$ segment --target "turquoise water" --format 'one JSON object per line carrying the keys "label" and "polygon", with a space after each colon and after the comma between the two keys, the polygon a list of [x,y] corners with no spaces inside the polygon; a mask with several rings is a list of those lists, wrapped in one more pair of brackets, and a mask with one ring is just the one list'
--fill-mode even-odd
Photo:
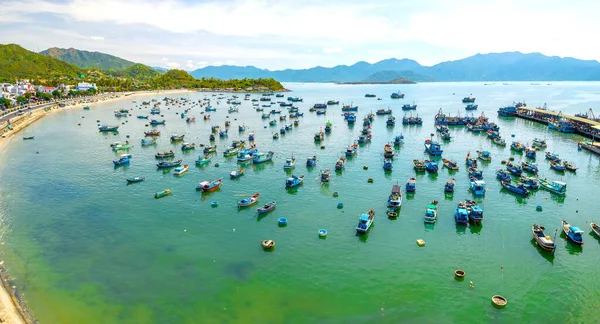
{"label": "turquoise water", "polygon": [[[134,117],[141,112],[130,99],[93,105],[90,111],[75,109],[50,115],[26,129],[22,134],[35,135],[35,141],[24,141],[17,135],[0,157],[0,206],[2,259],[29,308],[42,323],[217,323],[387,322],[391,323],[518,322],[596,322],[600,298],[597,270],[600,241],[590,234],[589,221],[598,221],[599,158],[585,151],[577,152],[578,136],[549,132],[545,126],[518,119],[497,119],[495,111],[515,100],[535,106],[548,103],[548,108],[574,114],[600,105],[600,89],[596,83],[513,84],[488,86],[478,83],[435,83],[400,86],[373,85],[287,84],[305,102],[297,104],[305,114],[293,131],[274,141],[271,135],[282,126],[264,128],[265,121],[244,100],[239,113],[228,114],[224,101],[206,122],[197,107],[190,110],[197,122],[188,124],[178,115],[184,108],[163,109],[167,125],[155,127],[163,133],[155,147],[139,146],[147,122]],[[415,176],[412,160],[426,158],[422,142],[434,132],[433,117],[441,106],[446,113],[465,112],[459,99],[470,94],[477,97],[478,109],[500,125],[502,137],[530,143],[535,136],[548,139],[548,149],[580,167],[576,174],[556,174],[539,154],[540,176],[568,182],[568,194],[562,199],[541,190],[524,199],[502,190],[493,172],[511,155],[510,149],[495,146],[483,135],[474,135],[461,128],[452,128],[453,141],[443,145],[444,157],[459,160],[460,171],[452,175],[443,167],[437,175],[417,174],[417,193],[405,197],[398,219],[384,217],[386,200],[393,184]],[[455,225],[453,216],[456,203],[470,197],[463,158],[479,149],[491,150],[494,160],[482,167],[488,190],[484,199],[480,199],[485,218],[482,227]],[[357,155],[348,161],[342,173],[333,173],[331,184],[321,185],[318,179],[320,169],[332,168],[347,146],[359,136],[361,122],[349,129],[340,113],[341,103],[359,105],[358,117],[381,108],[392,107],[398,122],[395,128],[385,128],[385,117],[375,117],[372,143],[360,147]],[[227,174],[238,167],[234,159],[224,159],[221,151],[235,139],[244,138],[254,129],[259,150],[277,152],[272,163],[247,166],[246,176],[231,181]],[[217,139],[218,154],[209,165],[200,168],[193,165],[200,151],[181,154],[180,144],[170,144],[168,136],[186,133],[186,141],[207,144],[211,124],[223,127],[228,115],[232,124],[229,139]],[[573,246],[559,233],[556,257],[551,257],[533,245],[531,223],[543,223],[553,237],[563,218],[585,230],[583,248]],[[172,149],[190,165],[188,173],[179,178],[155,168],[154,152]],[[235,204],[246,195],[260,191],[259,205],[276,198],[278,205],[273,213],[258,218],[254,207],[238,210]],[[397,152],[392,173],[382,172],[383,145],[402,132],[407,141]],[[114,168],[111,161],[117,157],[108,144],[125,140],[128,134],[133,144],[131,166]],[[98,133],[96,122],[115,124],[114,109],[135,108],[116,136]],[[298,159],[293,174],[306,176],[303,186],[286,192],[283,162],[292,154]],[[424,126],[401,126],[401,104],[414,102]],[[376,212],[375,224],[367,235],[357,236],[354,231],[360,214],[373,207]],[[225,177],[221,191],[203,195],[194,188],[200,181]],[[436,225],[423,225],[426,204],[434,198],[441,201]],[[340,100],[340,106],[330,107],[326,117],[307,112],[310,105],[330,99]],[[332,133],[324,138],[324,150],[313,142],[313,136],[329,119],[334,125]],[[501,311],[491,306],[490,297],[499,293],[510,301]],[[454,196],[443,195],[444,181],[455,176],[457,184]],[[270,253],[260,249],[262,239],[275,239],[277,247]],[[318,155],[318,166],[308,171],[304,164],[307,156]],[[172,187],[174,195],[156,200],[153,192]],[[197,100],[212,94],[194,93],[170,96]],[[126,185],[125,177],[146,176],[146,182]],[[468,273],[464,282],[454,280],[454,269],[463,269]],[[407,95],[403,100],[388,99],[399,88]],[[166,96],[158,94],[134,98],[138,102]],[[288,227],[278,227],[277,217],[288,217]],[[327,239],[320,239],[316,233],[321,228],[328,229]],[[243,122],[249,129],[238,136],[237,126]],[[375,93],[384,100],[364,98],[364,93]],[[425,239],[426,247],[418,247],[414,240]],[[215,199],[220,204],[214,209],[209,203]],[[344,202],[344,209],[336,209],[337,202]],[[514,154],[516,162],[525,157]]]}

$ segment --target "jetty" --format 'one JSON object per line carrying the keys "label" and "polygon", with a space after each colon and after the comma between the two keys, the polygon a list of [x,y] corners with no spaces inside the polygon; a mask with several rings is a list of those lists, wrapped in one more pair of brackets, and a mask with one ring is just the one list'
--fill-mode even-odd
{"label": "jetty", "polygon": [[575,133],[592,139],[600,138],[600,121],[592,119],[565,114],[559,111],[559,112],[547,110],[545,105],[541,108],[534,108],[526,106],[522,106],[517,108],[516,116],[522,118],[534,121],[548,125],[549,122],[561,119],[566,119],[571,121],[575,127]]}

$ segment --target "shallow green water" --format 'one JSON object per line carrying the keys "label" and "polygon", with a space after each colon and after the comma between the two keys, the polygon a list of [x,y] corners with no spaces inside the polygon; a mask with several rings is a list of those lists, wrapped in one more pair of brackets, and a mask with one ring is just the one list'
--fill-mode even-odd
{"label": "shallow green water", "polygon": [[[94,105],[90,111],[73,110],[50,115],[22,132],[36,137],[35,141],[23,141],[18,135],[0,157],[0,204],[2,259],[29,307],[41,323],[272,323],[333,322],[447,323],[468,322],[514,323],[537,322],[597,322],[600,296],[597,269],[600,252],[600,241],[589,234],[589,221],[598,221],[600,165],[598,157],[577,149],[578,136],[549,132],[546,127],[528,121],[496,118],[496,109],[518,99],[573,114],[600,104],[600,90],[596,83],[559,83],[537,86],[521,83],[487,86],[477,83],[442,83],[402,86],[406,100],[388,99],[397,86],[346,86],[323,84],[287,84],[305,102],[298,105],[305,114],[297,128],[275,141],[270,135],[282,126],[262,128],[265,123],[246,100],[237,114],[227,114],[227,105],[221,104],[210,121],[203,121],[198,107],[189,113],[198,120],[188,125],[178,115],[183,108],[163,109],[167,123],[155,147],[143,148],[138,144],[146,128],[136,109],[116,136],[98,133],[95,120],[114,124],[113,110],[137,106],[129,100]],[[525,143],[538,136],[548,139],[548,149],[580,167],[577,174],[560,175],[549,169],[548,161],[538,157],[541,176],[568,182],[568,194],[563,200],[541,190],[524,200],[502,190],[493,173],[510,154],[509,148],[496,147],[483,135],[474,135],[461,128],[452,129],[453,141],[443,146],[444,157],[460,160],[456,191],[452,197],[443,196],[444,182],[452,176],[442,167],[438,175],[417,174],[417,194],[405,197],[397,221],[384,216],[386,199],[393,184],[402,184],[413,175],[412,159],[424,159],[423,142],[434,131],[433,117],[441,106],[446,113],[465,112],[459,99],[473,93],[480,109],[501,126],[501,134],[510,142],[510,134]],[[333,174],[330,185],[321,185],[317,178],[321,168],[332,168],[343,150],[358,137],[361,123],[349,129],[336,105],[323,117],[307,112],[310,105],[330,99],[359,105],[358,117],[380,108],[393,107],[399,124],[393,129],[385,128],[385,117],[375,117],[372,143],[362,146],[340,174]],[[212,163],[202,168],[192,166],[200,151],[182,155],[191,168],[187,174],[179,178],[156,169],[154,152],[173,149],[182,157],[179,147],[168,142],[171,133],[185,133],[187,141],[207,144],[211,125],[223,125],[227,115],[232,122],[229,139],[215,141],[220,151]],[[453,211],[458,202],[470,197],[463,160],[468,150],[490,149],[494,160],[483,168],[488,190],[482,203],[485,219],[481,227],[454,225]],[[234,182],[227,174],[236,168],[235,160],[224,159],[222,151],[233,139],[244,138],[254,129],[259,150],[276,152],[273,163],[247,167],[247,174]],[[585,230],[583,249],[573,246],[558,234],[556,256],[551,258],[532,244],[531,223],[543,223],[553,234],[563,218]],[[279,204],[274,212],[258,219],[254,207],[238,211],[235,204],[245,195],[259,191],[261,204],[275,198]],[[114,168],[111,162],[118,156],[108,146],[129,134],[134,145],[130,167]],[[381,169],[383,145],[402,132],[407,139],[395,158],[393,172],[387,174]],[[283,162],[290,155],[297,156],[296,175],[306,174],[305,183],[295,191],[286,192]],[[402,126],[400,105],[414,101],[419,105],[417,112],[425,121],[422,127]],[[368,236],[354,235],[359,214],[371,208],[377,212],[375,223]],[[205,195],[193,190],[197,182],[225,177],[220,191]],[[441,202],[436,225],[423,225],[425,205],[434,198]],[[335,125],[331,134],[325,137],[325,151],[313,142],[313,136],[329,120]],[[510,300],[502,311],[491,306],[490,298],[498,293]],[[259,241],[274,238],[277,247],[272,253],[262,251]],[[304,158],[317,154],[318,167],[307,171]],[[127,176],[147,176],[146,182],[126,186]],[[174,195],[154,200],[153,193],[171,187]],[[467,279],[461,283],[453,278],[455,268],[467,271]],[[288,227],[277,227],[277,217],[288,217]],[[208,95],[197,93],[177,96],[198,100]],[[249,131],[238,136],[237,125],[244,121]],[[160,94],[134,98],[137,102],[165,96]],[[327,239],[317,238],[320,227],[329,230]],[[384,98],[380,101],[363,97],[371,92]],[[415,239],[425,239],[426,247],[417,247]],[[214,199],[220,203],[215,209],[209,205]],[[337,202],[344,202],[344,209],[336,209]],[[543,206],[543,212],[535,212],[536,205]]]}

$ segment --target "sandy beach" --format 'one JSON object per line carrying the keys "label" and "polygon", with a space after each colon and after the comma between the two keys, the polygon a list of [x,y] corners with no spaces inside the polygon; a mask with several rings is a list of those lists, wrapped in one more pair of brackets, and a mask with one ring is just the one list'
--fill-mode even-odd
{"label": "sandy beach", "polygon": [[[36,109],[24,115],[11,119],[11,124],[12,130],[6,130],[0,138],[0,155],[19,132],[35,122],[46,116],[56,112],[76,108],[82,108],[85,106],[93,106],[97,104],[116,101],[133,98],[145,95],[161,94],[168,95],[183,93],[189,93],[191,90],[183,89],[177,90],[151,91],[128,93],[127,95],[123,94],[117,94],[107,97],[98,97],[96,102],[83,102],[61,107],[57,105],[42,109]],[[10,278],[5,270],[1,268],[2,261],[0,261],[0,279],[2,282],[2,287],[0,290],[0,323],[34,323],[35,320],[32,314],[26,308],[19,296],[17,291],[17,287],[11,284]]]}

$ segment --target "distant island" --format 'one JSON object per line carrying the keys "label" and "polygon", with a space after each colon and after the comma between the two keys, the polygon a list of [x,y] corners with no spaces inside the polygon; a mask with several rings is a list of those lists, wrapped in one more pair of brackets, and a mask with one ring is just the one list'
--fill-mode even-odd
{"label": "distant island", "polygon": [[338,82],[335,84],[347,84],[351,85],[368,84],[415,84],[417,83],[409,79],[403,78],[398,78],[388,81],[371,81],[351,82]]}

